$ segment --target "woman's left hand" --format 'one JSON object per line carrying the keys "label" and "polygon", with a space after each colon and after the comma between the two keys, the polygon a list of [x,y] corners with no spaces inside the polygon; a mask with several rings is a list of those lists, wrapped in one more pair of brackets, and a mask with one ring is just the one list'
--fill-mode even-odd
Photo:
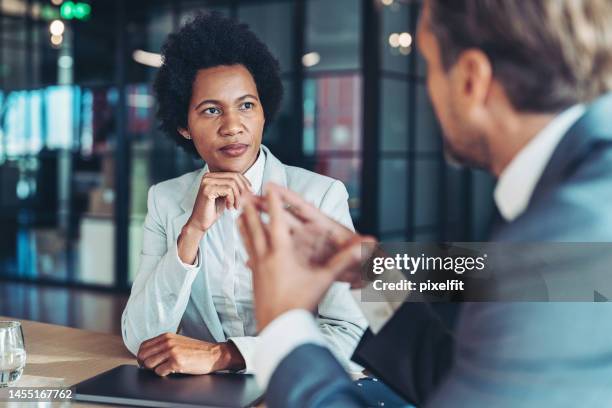
{"label": "woman's left hand", "polygon": [[234,344],[230,342],[224,343],[211,343],[172,333],[165,333],[141,343],[137,356],[138,364],[154,371],[158,376],[165,376],[172,373],[193,374],[207,374],[222,370],[240,370],[245,368],[244,359]]}

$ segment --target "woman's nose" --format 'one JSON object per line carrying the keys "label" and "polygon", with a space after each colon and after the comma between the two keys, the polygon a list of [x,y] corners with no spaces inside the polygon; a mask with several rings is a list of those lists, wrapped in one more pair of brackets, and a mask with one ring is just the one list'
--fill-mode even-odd
{"label": "woman's nose", "polygon": [[242,133],[243,127],[239,116],[235,113],[229,113],[224,116],[223,123],[221,129],[220,127],[220,132],[222,136],[233,136],[237,134]]}

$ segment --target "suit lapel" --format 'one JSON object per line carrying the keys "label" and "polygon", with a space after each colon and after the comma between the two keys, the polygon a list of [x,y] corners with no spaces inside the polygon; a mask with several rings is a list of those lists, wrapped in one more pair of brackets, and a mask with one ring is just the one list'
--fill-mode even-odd
{"label": "suit lapel", "polygon": [[172,222],[173,228],[173,234],[172,238],[176,240],[182,228],[189,218],[192,212],[199,188],[199,185],[202,177],[205,173],[208,167],[204,166],[197,174],[185,192],[184,195],[179,204],[180,208],[179,214],[175,216]]}
{"label": "suit lapel", "polygon": [[262,194],[265,190],[265,183],[272,182],[279,185],[283,187],[287,187],[287,177],[285,167],[270,151],[266,146],[262,145],[262,150],[266,156],[266,160],[264,168],[263,180],[262,185]]}

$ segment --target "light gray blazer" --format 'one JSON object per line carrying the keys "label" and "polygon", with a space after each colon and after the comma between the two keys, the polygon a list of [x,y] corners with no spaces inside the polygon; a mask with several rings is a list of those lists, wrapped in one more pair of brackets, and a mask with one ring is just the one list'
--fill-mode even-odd
{"label": "light gray blazer", "polygon": [[[155,185],[150,188],[148,196],[148,211],[144,224],[143,248],[138,272],[132,287],[131,294],[122,316],[122,334],[125,345],[134,355],[142,342],[165,332],[179,332],[183,335],[211,342],[222,342],[226,340],[219,318],[214,306],[205,270],[200,267],[191,269],[179,261],[177,250],[177,238],[191,214],[204,168]],[[266,157],[263,179],[263,185],[272,182],[293,190],[327,214],[348,227],[353,228],[347,201],[348,193],[340,181],[299,168],[283,164],[263,145],[262,150]],[[317,320],[332,352],[351,371],[359,370],[359,366],[350,362],[350,357],[367,324],[351,295],[347,284],[335,283],[319,306]],[[203,246],[207,244],[204,238],[200,243],[200,254],[205,253]]]}

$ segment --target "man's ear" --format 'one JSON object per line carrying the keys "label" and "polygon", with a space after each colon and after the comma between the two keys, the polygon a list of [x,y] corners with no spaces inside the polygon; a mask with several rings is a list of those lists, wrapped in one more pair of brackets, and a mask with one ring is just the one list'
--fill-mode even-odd
{"label": "man's ear", "polygon": [[485,105],[490,92],[493,79],[493,69],[489,58],[484,52],[478,49],[469,49],[462,52],[458,58],[452,69],[453,89],[454,96],[460,101],[459,105],[465,109],[470,110],[479,106]]}
{"label": "man's ear", "polygon": [[189,131],[187,129],[178,127],[180,128],[177,128],[178,133],[186,139],[191,140],[192,138]]}

